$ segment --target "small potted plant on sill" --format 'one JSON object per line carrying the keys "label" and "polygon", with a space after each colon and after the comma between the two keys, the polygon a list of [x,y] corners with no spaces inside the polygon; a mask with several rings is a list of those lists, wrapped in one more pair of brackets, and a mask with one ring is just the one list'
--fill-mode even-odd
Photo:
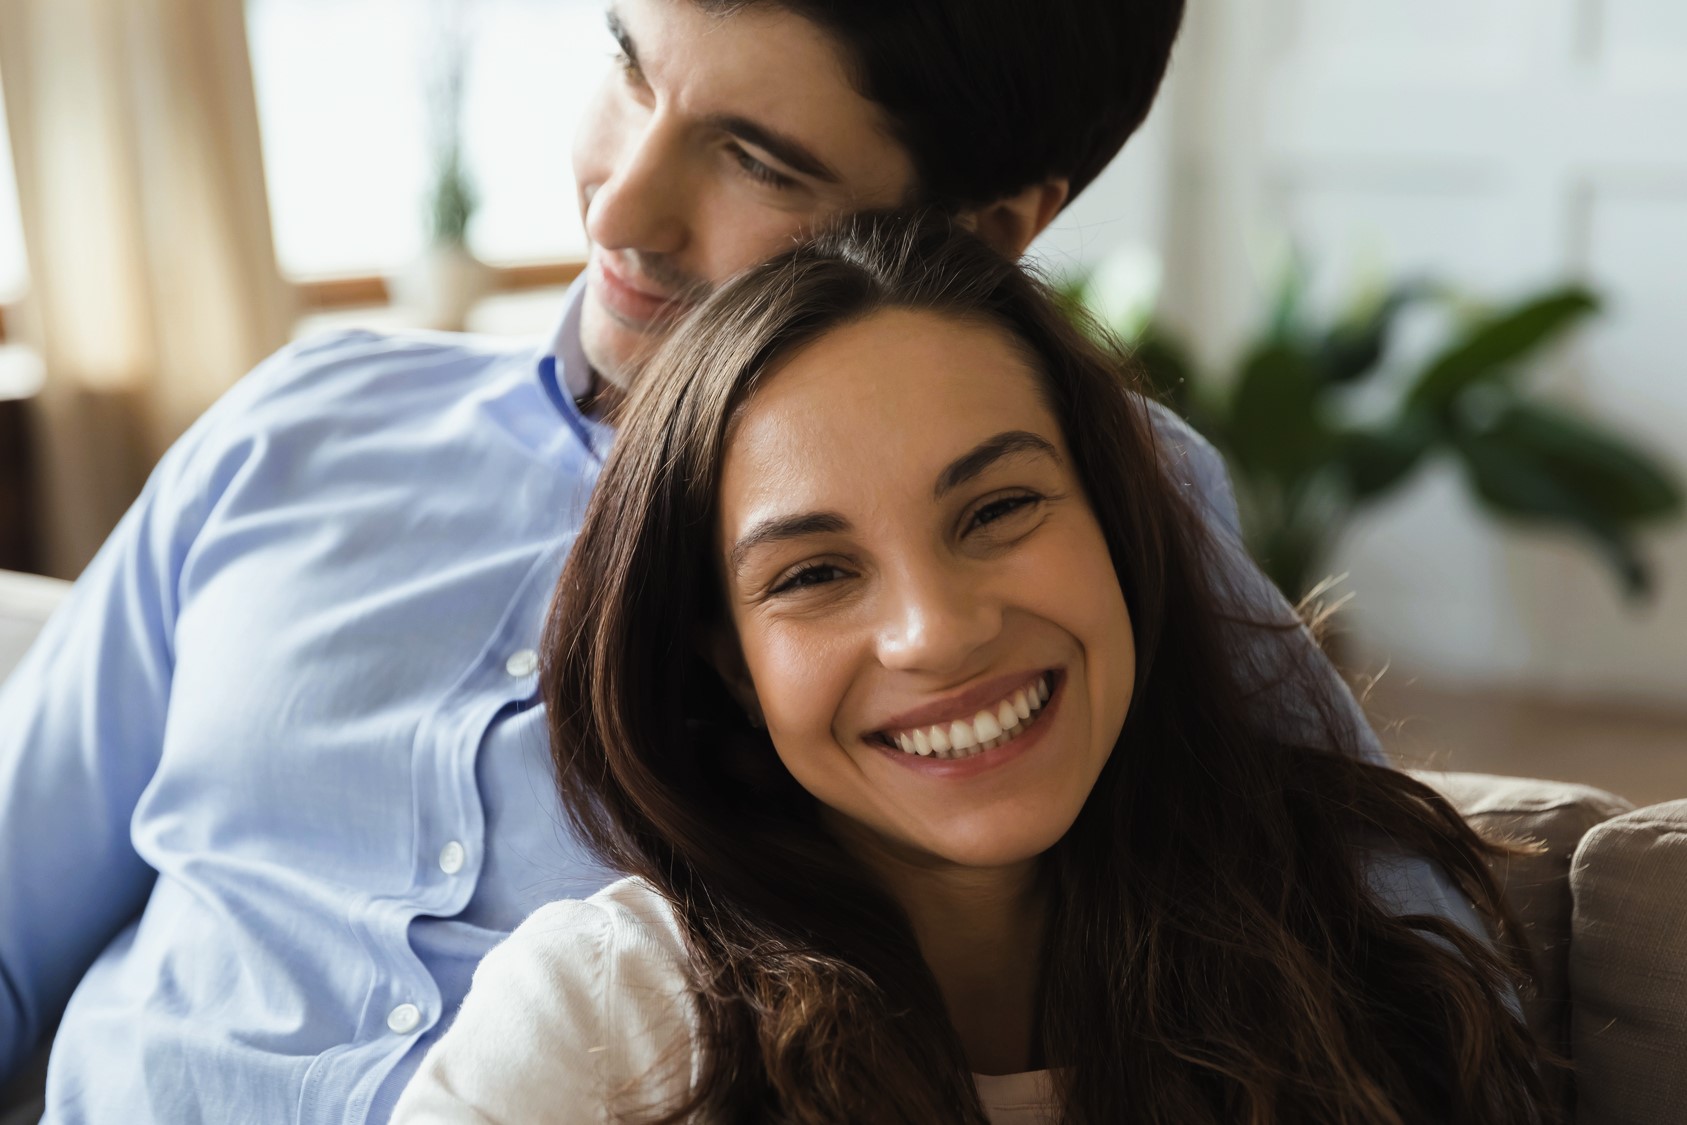
{"label": "small potted plant on sill", "polygon": [[465,0],[443,0],[436,26],[436,45],[428,78],[427,105],[430,130],[430,180],[426,200],[426,243],[419,257],[393,279],[395,303],[410,309],[422,327],[461,332],[473,307],[489,290],[489,269],[469,250],[468,231],[478,205],[478,196],[465,162],[462,120],[469,38]]}

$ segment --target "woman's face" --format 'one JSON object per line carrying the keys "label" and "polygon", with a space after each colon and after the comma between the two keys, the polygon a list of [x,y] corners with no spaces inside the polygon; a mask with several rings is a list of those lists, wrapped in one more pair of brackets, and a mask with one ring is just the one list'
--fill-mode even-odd
{"label": "woman's face", "polygon": [[835,330],[798,352],[759,389],[734,424],[723,470],[718,543],[735,637],[722,637],[718,662],[744,702],[763,717],[780,759],[847,834],[909,861],[991,868],[1019,863],[1045,851],[1070,828],[1124,725],[1136,668],[1130,619],[1103,535],[1080,485],[1059,427],[1039,394],[1037,377],[1013,340],[998,328],[924,312],[892,309]]}

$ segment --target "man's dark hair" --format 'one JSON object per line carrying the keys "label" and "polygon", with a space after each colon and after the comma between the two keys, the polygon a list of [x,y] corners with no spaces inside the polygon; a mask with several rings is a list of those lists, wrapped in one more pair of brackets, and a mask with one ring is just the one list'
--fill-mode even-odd
{"label": "man's dark hair", "polygon": [[991,203],[1051,178],[1067,177],[1074,197],[1096,177],[1144,121],[1163,78],[1184,10],[1184,0],[695,0],[706,10],[723,12],[769,3],[805,18],[835,37],[849,57],[857,90],[887,111],[899,140],[914,157],[922,201],[948,209]]}

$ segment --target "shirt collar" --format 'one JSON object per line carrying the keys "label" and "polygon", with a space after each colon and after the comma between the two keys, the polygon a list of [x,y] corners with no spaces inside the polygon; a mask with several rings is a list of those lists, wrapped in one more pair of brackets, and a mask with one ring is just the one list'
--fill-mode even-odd
{"label": "shirt collar", "polygon": [[613,437],[613,430],[603,422],[582,413],[576,403],[576,398],[590,392],[593,376],[581,346],[580,330],[581,308],[586,290],[586,281],[583,274],[569,288],[560,322],[549,343],[535,358],[539,379],[548,399],[569,428],[599,461],[606,454]]}
{"label": "shirt collar", "polygon": [[582,397],[591,391],[592,373],[583,351],[580,338],[581,311],[586,289],[585,274],[581,274],[568,288],[561,320],[548,346],[540,357],[549,356],[556,359],[557,380],[570,399]]}

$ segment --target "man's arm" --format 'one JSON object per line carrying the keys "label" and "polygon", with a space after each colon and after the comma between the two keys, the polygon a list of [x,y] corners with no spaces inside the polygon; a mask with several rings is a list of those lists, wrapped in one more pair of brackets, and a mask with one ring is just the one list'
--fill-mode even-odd
{"label": "man's arm", "polygon": [[[1236,502],[1221,456],[1171,410],[1151,402],[1150,415],[1163,456],[1175,477],[1195,492],[1197,506],[1207,518],[1218,553],[1218,585],[1228,604],[1227,647],[1254,693],[1255,721],[1286,742],[1312,746],[1327,745],[1334,722],[1338,739],[1375,763],[1390,764],[1359,703],[1282,594],[1254,563],[1241,540]],[[1367,854],[1366,878],[1385,906],[1401,916],[1419,914],[1446,918],[1479,938],[1486,935],[1473,909],[1447,873],[1424,858],[1378,847]]]}
{"label": "man's arm", "polygon": [[131,842],[131,818],[159,762],[168,717],[182,567],[222,483],[238,470],[243,448],[229,439],[228,420],[241,417],[262,390],[289,378],[302,348],[279,352],[223,397],[162,459],[143,491],[10,677],[0,687],[0,1083],[22,1066],[57,1020],[85,971],[110,941],[142,909],[156,876]]}
{"label": "man's arm", "polygon": [[130,817],[157,761],[168,704],[178,544],[171,512],[178,473],[169,461],[159,470],[10,678],[0,688],[0,1076],[8,1075],[26,1059],[58,1017],[81,975],[113,935],[141,909],[154,874],[135,853],[129,838]]}
{"label": "man's arm", "polygon": [[1284,741],[1317,746],[1329,742],[1329,720],[1339,724],[1341,737],[1373,762],[1386,763],[1381,745],[1350,689],[1301,622],[1293,607],[1251,558],[1242,540],[1236,499],[1223,461],[1215,449],[1172,411],[1151,401],[1148,412],[1164,459],[1174,478],[1193,492],[1196,508],[1206,516],[1214,547],[1218,573],[1213,576],[1228,616],[1226,646],[1254,699],[1258,723]]}

